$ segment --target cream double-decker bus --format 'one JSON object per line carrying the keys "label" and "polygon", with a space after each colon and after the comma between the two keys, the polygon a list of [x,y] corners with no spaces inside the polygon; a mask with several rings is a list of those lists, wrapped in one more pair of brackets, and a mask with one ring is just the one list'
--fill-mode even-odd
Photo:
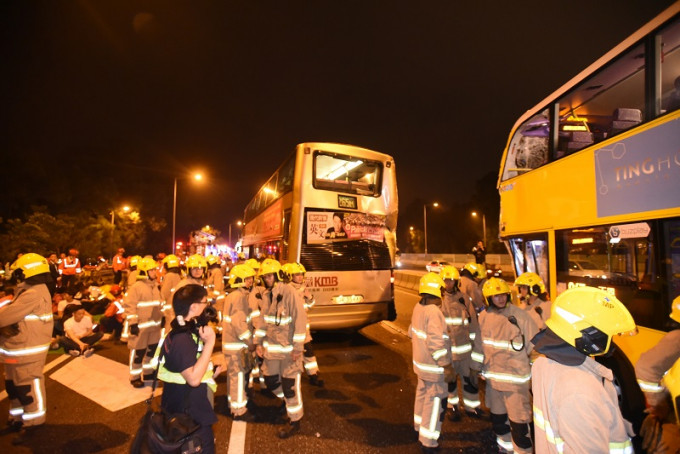
{"label": "cream double-decker bus", "polygon": [[393,158],[385,154],[355,146],[330,143],[301,143],[261,188],[245,209],[242,247],[249,257],[272,256],[283,262],[301,262],[307,271],[305,283],[317,301],[309,313],[312,330],[356,328],[386,319],[394,320],[396,316],[394,303],[393,272],[398,204],[395,164]]}
{"label": "cream double-decker bus", "polygon": [[627,306],[640,328],[639,336],[616,339],[632,362],[658,339],[660,332],[673,326],[668,317],[672,300],[680,294],[680,110],[680,4],[676,3],[523,115],[513,127],[503,154],[498,183],[501,202],[499,232],[513,258],[515,272],[535,271],[545,280],[553,299],[567,288],[584,285],[600,287],[614,294]]}

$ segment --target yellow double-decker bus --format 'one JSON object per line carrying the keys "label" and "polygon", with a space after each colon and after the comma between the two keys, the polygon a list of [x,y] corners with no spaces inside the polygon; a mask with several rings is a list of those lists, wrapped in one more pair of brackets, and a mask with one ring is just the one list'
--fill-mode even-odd
{"label": "yellow double-decker bus", "polygon": [[391,156],[357,146],[329,143],[301,143],[260,189],[245,209],[242,247],[249,257],[270,256],[284,262],[300,262],[306,269],[306,286],[314,296],[316,303],[309,311],[311,328],[315,330],[330,330],[360,327],[386,319],[396,319],[393,275],[398,205],[395,162]]}
{"label": "yellow double-decker bus", "polygon": [[544,279],[553,298],[569,287],[586,285],[603,288],[615,295],[627,306],[640,328],[639,336],[616,340],[632,362],[660,336],[659,330],[668,330],[672,322],[668,317],[671,301],[680,294],[680,110],[680,2],[673,5],[526,113],[514,124],[503,154],[498,182],[500,209],[499,233],[512,255],[515,273],[534,271]]}

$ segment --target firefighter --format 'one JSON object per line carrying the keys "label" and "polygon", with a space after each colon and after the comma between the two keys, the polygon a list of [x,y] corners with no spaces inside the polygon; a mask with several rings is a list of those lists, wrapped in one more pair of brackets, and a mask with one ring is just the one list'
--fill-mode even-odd
{"label": "firefighter", "polygon": [[[680,329],[676,329],[669,332],[653,347],[641,355],[635,366],[635,370],[638,383],[644,394],[648,405],[648,415],[643,423],[643,427],[640,434],[646,442],[645,447],[648,453],[661,452],[660,445],[666,449],[673,447],[675,451],[662,451],[666,452],[680,452],[680,444],[676,444],[678,440],[675,433],[677,427],[673,427],[675,422],[671,410],[673,403],[669,391],[662,381],[672,367],[680,358]],[[680,295],[673,302],[669,317],[676,322],[680,323]]]}
{"label": "firefighter", "polygon": [[486,270],[484,265],[471,262],[464,265],[460,272],[460,291],[468,297],[472,302],[477,312],[479,312],[485,309],[485,304],[481,289],[479,282],[486,277]]}
{"label": "firefighter", "polygon": [[[504,280],[497,278],[489,278],[483,286],[483,295],[488,306],[487,310],[480,314],[479,319],[483,353],[483,361],[482,374],[486,380],[486,405],[491,411],[492,428],[496,436],[500,452],[532,453],[532,412],[530,392],[531,367],[530,358],[532,345],[529,341],[538,331],[538,327],[526,312],[511,303],[511,289]],[[476,354],[472,358],[480,358]]]}
{"label": "firefighter", "polygon": [[221,261],[219,257],[212,254],[206,257],[207,269],[206,286],[208,291],[209,297],[218,309],[218,319],[221,320],[222,315],[220,309],[222,306],[225,295],[224,275],[221,268]]}
{"label": "firefighter", "polygon": [[647,454],[658,453],[675,453],[680,452],[680,419],[679,415],[680,395],[680,360],[679,358],[664,376],[661,383],[666,389],[669,394],[674,410],[674,419],[670,422],[656,424],[656,431],[652,431],[651,436],[646,437],[652,442],[656,443],[656,447],[651,444],[647,449]]}
{"label": "firefighter", "polygon": [[129,272],[127,278],[126,285],[126,289],[130,289],[137,281],[138,269],[138,264],[142,257],[138,255],[136,255],[129,258]]}
{"label": "firefighter", "polygon": [[253,284],[255,273],[251,268],[245,265],[237,265],[232,268],[230,276],[230,287],[235,290],[230,292],[224,300],[221,308],[222,316],[222,350],[226,360],[228,388],[228,400],[232,416],[237,420],[252,422],[256,418],[247,411],[248,397],[246,392],[247,388],[247,378],[250,371],[250,362],[248,356],[254,348],[253,339],[253,332],[248,301],[248,297]]}
{"label": "firefighter", "polygon": [[551,305],[544,282],[539,275],[533,272],[525,272],[518,277],[515,281],[519,296],[519,307],[527,311],[537,325],[539,329],[545,329],[545,322],[550,316]]}
{"label": "firefighter", "polygon": [[44,423],[46,419],[46,397],[43,371],[53,332],[52,301],[48,286],[52,281],[48,261],[43,257],[34,253],[28,253],[20,256],[12,266],[12,277],[18,284],[11,302],[0,307],[0,359],[4,365],[5,388],[9,399],[9,415],[8,426],[1,432],[6,433],[17,433],[11,444],[21,444],[29,438],[35,427]]}
{"label": "firefighter", "polygon": [[128,291],[123,302],[128,330],[128,347],[130,351],[130,380],[133,387],[140,388],[144,386],[143,380],[152,380],[154,371],[153,358],[161,335],[162,321],[161,298],[156,279],[157,268],[155,260],[150,257],[145,257],[138,262],[138,280]]}
{"label": "firefighter", "polygon": [[451,344],[447,331],[447,324],[441,309],[442,304],[441,289],[446,285],[437,274],[427,273],[419,281],[419,294],[421,298],[414,308],[409,333],[412,340],[413,368],[418,378],[414,407],[414,429],[418,432],[422,453],[436,452],[446,408],[447,392],[447,383],[452,383],[456,376],[451,357]]}
{"label": "firefighter", "polygon": [[481,353],[481,344],[477,314],[471,300],[459,290],[460,276],[458,270],[453,266],[448,265],[441,268],[439,275],[445,284],[442,294],[442,302],[441,309],[444,315],[451,344],[452,365],[458,376],[448,386],[448,409],[447,413],[450,420],[455,421],[460,421],[459,398],[457,384],[459,376],[463,388],[463,407],[466,413],[470,416],[481,418],[486,416],[481,408],[481,403],[479,399],[478,376],[481,364],[471,360],[471,352]]}
{"label": "firefighter", "polygon": [[[244,263],[254,270],[255,274],[253,287],[250,292],[248,301],[254,328],[254,335],[262,338],[266,333],[263,319],[258,332],[258,321],[260,321],[261,307],[263,301],[262,296],[266,291],[261,282],[259,270],[260,270],[260,263],[257,259],[251,258]],[[263,377],[261,373],[261,368],[263,359],[255,353],[253,356],[254,361],[253,368],[249,376],[249,388],[253,387],[254,380],[258,379],[261,389],[266,389]]]}
{"label": "firefighter", "polygon": [[[290,280],[290,285],[298,291],[303,298],[305,311],[308,313],[310,308],[314,306],[315,300],[313,296],[306,287],[304,278],[306,270],[302,264],[294,262],[283,264],[282,270]],[[306,337],[304,347],[303,363],[305,372],[313,386],[324,387],[324,382],[320,377],[318,364],[314,352],[312,344],[312,339],[309,321],[306,327]]]}
{"label": "firefighter", "polygon": [[577,287],[564,291],[554,301],[551,316],[546,322],[547,328],[531,339],[540,355],[534,363],[532,369],[532,381],[536,453],[603,453],[612,452],[632,454],[633,449],[625,421],[620,411],[612,371],[595,361],[594,356],[605,355],[610,351],[613,335],[636,332],[635,322],[625,306],[611,294],[603,290],[590,287]]}
{"label": "firefighter", "polygon": [[120,285],[122,284],[123,272],[127,267],[127,261],[125,257],[125,248],[118,248],[117,253],[112,260],[112,266],[114,273],[114,284]]}
{"label": "firefighter", "polygon": [[303,415],[303,407],[300,378],[303,369],[302,362],[306,332],[307,317],[305,312],[303,299],[292,287],[281,282],[281,264],[273,259],[267,259],[261,264],[260,273],[266,290],[262,296],[260,323],[258,327],[260,335],[255,337],[257,355],[264,358],[262,369],[267,389],[277,396],[284,398],[286,410],[289,420],[285,428],[279,431],[278,436],[283,439],[288,438],[300,431],[300,422]]}
{"label": "firefighter", "polygon": [[77,278],[82,274],[82,269],[80,261],[78,257],[79,252],[75,248],[71,248],[68,255],[63,259],[59,265],[59,272],[62,278],[62,289],[68,290],[75,285]]}
{"label": "firefighter", "polygon": [[165,332],[169,332],[171,328],[170,325],[171,321],[175,319],[172,303],[172,295],[179,283],[182,279],[180,267],[180,260],[175,254],[169,254],[163,259],[162,263],[165,270],[165,274],[160,289],[161,296],[163,303],[162,309],[165,319],[164,327]]}

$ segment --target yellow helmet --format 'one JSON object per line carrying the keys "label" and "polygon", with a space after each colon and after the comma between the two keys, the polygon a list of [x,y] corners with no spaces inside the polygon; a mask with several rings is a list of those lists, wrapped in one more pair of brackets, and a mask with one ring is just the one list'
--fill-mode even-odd
{"label": "yellow helmet", "polygon": [[256,274],[254,270],[250,267],[244,264],[237,264],[231,269],[229,277],[229,284],[231,288],[235,288],[242,287],[246,278],[250,277],[254,277]]}
{"label": "yellow helmet", "polygon": [[676,421],[680,421],[679,413],[680,395],[680,359],[678,359],[664,376],[662,380],[662,385],[666,387],[670,394],[672,399],[676,416]]}
{"label": "yellow helmet", "polygon": [[215,264],[220,263],[220,258],[212,254],[211,254],[206,257],[206,261],[208,266],[211,266]]}
{"label": "yellow helmet", "polygon": [[132,267],[137,267],[139,262],[142,258],[141,256],[137,255],[130,257],[129,262],[129,266]]}
{"label": "yellow helmet", "polygon": [[670,315],[669,316],[671,319],[679,323],[680,323],[680,295],[673,300],[672,305],[672,310]]}
{"label": "yellow helmet", "polygon": [[440,271],[439,276],[444,280],[448,279],[452,280],[456,280],[456,281],[460,279],[460,275],[459,271],[453,266],[451,265],[447,265],[443,267],[442,267]]}
{"label": "yellow helmet", "polygon": [[603,290],[586,286],[569,289],[558,296],[552,305],[551,316],[545,323],[556,335],[586,355],[595,356],[604,354],[609,351],[612,337],[618,334],[636,333],[635,321],[624,305],[613,295]]}
{"label": "yellow helmet", "polygon": [[11,265],[12,273],[19,281],[21,281],[37,275],[50,272],[47,260],[41,255],[34,253],[26,253],[20,257]]}
{"label": "yellow helmet", "polygon": [[151,257],[144,257],[137,263],[137,268],[139,272],[138,279],[148,278],[148,271],[157,269],[157,264],[155,260]]}
{"label": "yellow helmet", "polygon": [[429,272],[422,276],[419,282],[419,294],[427,294],[441,298],[441,288],[446,286],[445,284],[440,276],[434,273]]}
{"label": "yellow helmet", "polygon": [[199,254],[194,254],[187,258],[185,264],[187,269],[196,268],[200,268],[207,269],[207,263],[206,258]]}
{"label": "yellow helmet", "polygon": [[471,262],[464,265],[463,269],[468,271],[472,276],[473,278],[480,279],[486,277],[486,269],[484,265]]}
{"label": "yellow helmet", "polygon": [[260,276],[264,276],[264,275],[273,273],[277,279],[281,279],[281,263],[274,259],[265,259],[261,264],[259,272]]}
{"label": "yellow helmet", "polygon": [[170,254],[163,258],[162,262],[165,266],[165,267],[169,269],[170,268],[179,267],[180,266],[180,262],[179,258],[175,255],[174,254]]}
{"label": "yellow helmet", "polygon": [[540,276],[533,272],[525,272],[518,277],[515,281],[515,285],[518,286],[522,285],[528,287],[530,294],[534,295],[538,295],[546,292],[546,288],[544,283]]}
{"label": "yellow helmet", "polygon": [[302,274],[306,273],[304,266],[299,263],[295,262],[289,262],[281,266],[282,272],[289,276],[296,274]]}
{"label": "yellow helmet", "polygon": [[495,295],[504,294],[508,294],[508,302],[510,301],[511,295],[511,290],[507,282],[502,279],[498,278],[492,277],[485,282],[483,286],[482,291],[484,297],[487,304],[491,306],[492,302],[491,298]]}
{"label": "yellow helmet", "polygon": [[246,260],[245,265],[246,265],[253,269],[256,273],[259,271],[260,267],[260,262],[254,258],[253,258]]}

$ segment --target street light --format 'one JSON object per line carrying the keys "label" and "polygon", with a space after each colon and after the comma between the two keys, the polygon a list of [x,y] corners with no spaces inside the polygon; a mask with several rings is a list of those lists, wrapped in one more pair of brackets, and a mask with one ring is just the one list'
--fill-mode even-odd
{"label": "street light", "polygon": [[[172,253],[175,254],[176,248],[176,244],[175,240],[176,234],[176,216],[177,194],[177,183],[179,179],[190,178],[188,177],[175,177],[174,180],[173,203],[173,211],[172,234]],[[203,175],[197,172],[189,177],[197,181],[202,181]]]}
{"label": "street light", "polygon": [[[229,245],[232,249],[233,248],[232,237],[232,224],[234,223],[229,223]],[[240,227],[241,227],[243,223],[241,222],[243,221],[239,220],[235,223]]]}
{"label": "street light", "polygon": [[[115,219],[115,209],[110,211],[111,217],[111,232],[110,245],[112,252],[112,257],[114,254],[114,245],[113,247],[114,241]],[[126,205],[122,207],[122,211],[125,213],[129,212],[131,208]]]}
{"label": "street light", "polygon": [[[424,253],[426,254],[428,253],[427,242],[427,208],[428,204],[424,204],[423,207],[424,229]],[[436,208],[440,205],[436,202],[432,203],[433,204],[431,205]]]}
{"label": "street light", "polygon": [[[483,228],[483,243],[485,248],[487,247],[486,236],[486,225],[485,214],[481,213]],[[478,215],[479,214],[475,211],[474,211],[470,214],[474,217],[477,217]]]}

